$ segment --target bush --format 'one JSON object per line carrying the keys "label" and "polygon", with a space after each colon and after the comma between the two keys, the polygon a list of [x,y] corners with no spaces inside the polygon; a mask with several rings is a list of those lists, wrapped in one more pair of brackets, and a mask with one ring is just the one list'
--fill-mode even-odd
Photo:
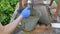
{"label": "bush", "polygon": [[14,11],[16,5],[18,1],[19,0],[0,0],[0,22],[4,25],[8,24]]}
{"label": "bush", "polygon": [[58,0],[55,0],[56,4],[58,4]]}

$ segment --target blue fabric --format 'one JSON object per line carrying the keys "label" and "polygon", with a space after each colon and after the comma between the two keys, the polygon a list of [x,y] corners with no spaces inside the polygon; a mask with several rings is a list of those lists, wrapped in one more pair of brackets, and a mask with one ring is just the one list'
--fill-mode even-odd
{"label": "blue fabric", "polygon": [[23,10],[22,10],[21,14],[23,18],[26,18],[30,16],[30,5],[26,5],[28,6]]}

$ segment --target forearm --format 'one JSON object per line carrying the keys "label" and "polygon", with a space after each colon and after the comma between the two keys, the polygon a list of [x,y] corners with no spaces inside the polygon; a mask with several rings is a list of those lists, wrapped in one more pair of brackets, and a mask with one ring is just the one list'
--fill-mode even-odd
{"label": "forearm", "polygon": [[6,33],[10,33],[13,32],[13,31],[19,23],[19,21],[20,23],[22,19],[25,18],[26,18],[30,16],[30,8],[29,10],[30,6],[29,4],[21,13],[19,17],[11,23],[7,25],[6,25],[4,30]]}
{"label": "forearm", "polygon": [[0,32],[3,32],[4,28],[4,27],[0,22]]}
{"label": "forearm", "polygon": [[5,26],[5,30],[3,31],[10,33],[14,30],[19,23],[20,21],[21,23],[22,18],[23,20],[22,16],[19,16],[18,18],[11,23]]}

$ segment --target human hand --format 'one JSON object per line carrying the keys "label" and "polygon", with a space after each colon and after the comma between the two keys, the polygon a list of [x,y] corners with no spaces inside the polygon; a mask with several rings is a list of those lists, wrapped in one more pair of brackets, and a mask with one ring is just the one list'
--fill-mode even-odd
{"label": "human hand", "polygon": [[30,5],[26,5],[28,6],[22,11],[20,15],[24,18],[26,18],[30,16]]}

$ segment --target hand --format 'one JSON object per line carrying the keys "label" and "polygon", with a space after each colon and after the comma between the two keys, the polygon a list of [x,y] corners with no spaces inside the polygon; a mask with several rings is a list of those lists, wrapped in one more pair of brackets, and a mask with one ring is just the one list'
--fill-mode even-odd
{"label": "hand", "polygon": [[22,11],[21,16],[24,18],[26,18],[30,16],[30,5],[29,5]]}

